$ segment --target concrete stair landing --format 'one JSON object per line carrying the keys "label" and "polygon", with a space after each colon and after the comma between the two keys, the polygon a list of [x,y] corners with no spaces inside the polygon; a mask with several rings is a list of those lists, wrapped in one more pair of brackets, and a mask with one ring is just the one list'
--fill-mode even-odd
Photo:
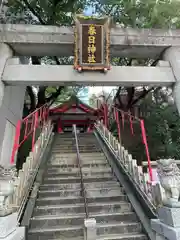
{"label": "concrete stair landing", "polygon": [[[47,164],[47,167],[44,173],[43,181],[40,187],[29,229],[28,234],[28,240],[84,240],[84,220],[85,218],[84,203],[81,193],[80,175],[78,166],[77,164],[75,142],[71,134],[62,134],[56,136],[52,151],[52,155]],[[122,187],[114,176],[108,163],[98,144],[94,135],[85,133],[86,134],[78,134],[80,154],[82,165],[83,176],[87,197],[89,217],[95,218],[97,223],[97,240],[148,240],[147,236],[143,234],[142,227],[135,213],[132,208]]]}

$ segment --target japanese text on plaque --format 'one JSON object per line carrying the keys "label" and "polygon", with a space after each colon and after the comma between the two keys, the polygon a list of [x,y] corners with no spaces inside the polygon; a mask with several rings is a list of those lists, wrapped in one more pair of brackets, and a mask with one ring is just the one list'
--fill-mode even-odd
{"label": "japanese text on plaque", "polygon": [[96,29],[94,25],[92,24],[93,25],[89,25],[88,34],[88,63],[96,63],[96,59],[95,55],[96,49]]}

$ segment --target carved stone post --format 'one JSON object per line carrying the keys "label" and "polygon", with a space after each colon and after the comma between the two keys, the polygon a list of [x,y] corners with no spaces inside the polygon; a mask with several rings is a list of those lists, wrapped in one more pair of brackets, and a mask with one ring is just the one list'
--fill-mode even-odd
{"label": "carved stone post", "polygon": [[84,220],[85,232],[85,238],[83,239],[88,240],[96,240],[96,220],[93,218],[88,218],[90,219],[86,219]]}
{"label": "carved stone post", "polygon": [[180,170],[175,162],[175,160],[171,159],[162,159],[157,161],[158,165],[157,171],[161,186],[165,191],[164,197],[162,197],[162,201],[161,206],[157,207],[157,211],[159,219],[154,220],[151,220],[151,224],[152,228],[156,233],[156,240],[179,240],[180,232],[180,204],[179,200],[180,192]]}
{"label": "carved stone post", "polygon": [[16,176],[16,169],[13,167],[7,168],[3,168],[5,167],[0,166],[0,217],[9,215],[10,214],[14,211],[13,210],[12,206],[9,205],[10,198],[11,198],[14,192],[15,187],[14,184],[14,180]]}

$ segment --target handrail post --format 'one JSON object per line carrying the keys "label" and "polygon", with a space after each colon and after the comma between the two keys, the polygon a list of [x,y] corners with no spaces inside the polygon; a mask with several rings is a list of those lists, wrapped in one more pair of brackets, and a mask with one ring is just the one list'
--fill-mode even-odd
{"label": "handrail post", "polygon": [[80,155],[78,141],[77,134],[76,125],[73,125],[73,129],[75,137],[76,145],[77,158],[80,172],[81,180],[81,190],[82,196],[84,200],[84,206],[86,217],[84,220],[84,222],[85,232],[84,230],[85,238],[87,240],[95,240],[97,239],[96,234],[97,236],[96,227],[96,219],[94,218],[89,218],[89,216],[87,204],[86,191],[84,186],[82,170],[80,158]]}
{"label": "handrail post", "polygon": [[145,146],[146,155],[147,157],[148,167],[150,179],[151,183],[153,180],[153,175],[152,170],[150,157],[148,145],[147,140],[145,128],[144,124],[144,120],[140,120],[141,129],[143,142]]}
{"label": "handrail post", "polygon": [[18,120],[18,122],[16,126],[16,130],[15,134],[14,143],[11,156],[10,163],[13,164],[14,164],[14,163],[16,152],[18,149],[19,140],[20,136],[21,128],[21,120]]}
{"label": "handrail post", "polygon": [[81,182],[81,190],[82,196],[84,200],[84,206],[85,210],[86,218],[87,220],[89,215],[88,213],[87,202],[86,196],[86,193],[83,180],[82,168],[81,166],[80,155],[78,142],[77,133],[76,125],[74,123],[73,127],[75,138],[76,145],[77,159],[80,172]]}
{"label": "handrail post", "polygon": [[34,146],[35,142],[36,138],[35,140],[36,134],[36,128],[38,124],[38,111],[36,111],[34,117],[34,124],[33,129],[32,142],[32,152],[34,150]]}

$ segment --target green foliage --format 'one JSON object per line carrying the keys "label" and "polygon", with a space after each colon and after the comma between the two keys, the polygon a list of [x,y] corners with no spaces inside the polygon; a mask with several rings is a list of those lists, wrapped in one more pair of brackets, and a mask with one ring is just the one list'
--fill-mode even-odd
{"label": "green foliage", "polygon": [[96,94],[92,94],[89,99],[89,105],[94,108],[98,107],[97,106],[97,98]]}
{"label": "green foliage", "polygon": [[[176,108],[174,104],[169,104],[163,100],[160,96],[160,91],[156,92],[153,92],[146,97],[142,102],[140,106],[141,111],[143,111],[143,118],[145,122],[145,126],[147,137],[148,144],[151,158],[151,160],[155,160],[159,158],[169,158],[167,157],[178,159],[180,158],[180,151],[179,147],[180,139],[180,120],[179,115]],[[140,127],[136,134],[134,142],[132,138],[133,144],[130,146],[128,146],[128,150],[139,160],[146,160],[146,156],[142,142],[142,138],[137,138],[138,134],[140,136],[141,134]],[[134,125],[134,128],[139,127]]]}
{"label": "green foliage", "polygon": [[[172,1],[168,0],[137,0],[139,1],[133,0],[97,0],[92,4],[99,15],[107,15],[112,17],[113,19],[112,27],[120,26],[123,27],[146,28],[174,28],[172,29],[180,28],[180,1],[176,0]],[[174,157],[179,159],[180,155],[179,144],[180,128],[180,122],[178,113],[174,105],[167,104],[168,92],[164,93],[163,100],[160,91],[157,93],[150,94],[141,104],[139,108],[144,110],[146,114],[143,117],[145,121],[151,158],[154,160],[161,157]],[[145,153],[141,138],[135,140],[131,147],[129,143],[133,141],[131,135],[127,136],[127,131],[123,137],[126,138],[125,142],[127,143],[129,151],[133,153],[138,160],[146,160]],[[112,65],[150,65],[154,63],[154,60],[150,59],[128,59],[126,58],[112,57],[111,61]],[[127,101],[125,106],[121,103],[121,107],[126,107],[129,98],[134,100],[134,96],[127,94]],[[117,136],[116,124],[112,123],[112,129]],[[121,88],[125,93],[128,89],[126,88]],[[137,89],[135,89],[135,93],[137,93]],[[141,133],[137,128],[137,132]],[[144,90],[142,87],[142,93]]]}
{"label": "green foliage", "polygon": [[[73,19],[74,14],[79,12],[83,9],[85,4],[85,0],[40,0],[10,0],[6,3],[4,3],[5,7],[3,7],[3,13],[1,19],[0,18],[1,23],[19,23],[34,24],[51,25],[55,25],[59,26],[62,25],[66,26],[68,25],[72,25]],[[63,92],[61,87],[42,86],[38,88],[37,98],[38,97],[36,106],[38,107],[48,101],[53,101],[57,102],[61,101],[61,98],[64,99],[70,94],[70,89],[66,88]],[[34,64],[48,64],[69,65],[73,65],[73,57],[58,57],[51,57],[35,58]],[[31,103],[35,96],[33,98],[33,91],[31,91]],[[34,103],[31,107],[32,111],[35,107]],[[58,96],[64,94],[66,96]],[[75,94],[76,91],[73,90]]]}
{"label": "green foliage", "polygon": [[150,115],[147,117],[145,117],[145,126],[146,126],[149,145],[151,156],[153,159],[170,157],[178,159],[180,158],[180,151],[179,147],[180,137],[180,120],[179,115],[175,106],[163,105],[151,102],[150,111]]}
{"label": "green foliage", "polygon": [[144,28],[176,28],[180,26],[180,12],[179,10],[180,6],[180,2],[177,0],[169,1],[171,0],[164,0],[159,1],[155,0],[125,0],[127,1],[121,0],[96,0],[93,4],[97,12],[101,15],[107,15],[113,17],[115,23],[119,23],[122,26],[126,26]]}
{"label": "green foliage", "polygon": [[85,1],[83,0],[66,0],[68,1],[62,0],[9,0],[7,4],[8,8],[8,16],[10,17],[5,19],[5,20],[12,23],[20,23],[20,21],[23,21],[27,23],[36,24],[40,24],[49,25],[49,24],[61,26],[59,25],[69,25],[72,23],[73,19],[73,14],[84,8]]}
{"label": "green foliage", "polygon": [[[72,87],[68,86],[70,87],[65,87],[61,92],[61,93],[56,99],[54,103],[55,105],[60,104],[67,101],[68,100],[74,95],[77,96],[78,92],[81,90],[82,90],[83,87]],[[46,94],[49,95],[53,92],[56,92],[56,88],[54,87],[48,87],[46,90]]]}

